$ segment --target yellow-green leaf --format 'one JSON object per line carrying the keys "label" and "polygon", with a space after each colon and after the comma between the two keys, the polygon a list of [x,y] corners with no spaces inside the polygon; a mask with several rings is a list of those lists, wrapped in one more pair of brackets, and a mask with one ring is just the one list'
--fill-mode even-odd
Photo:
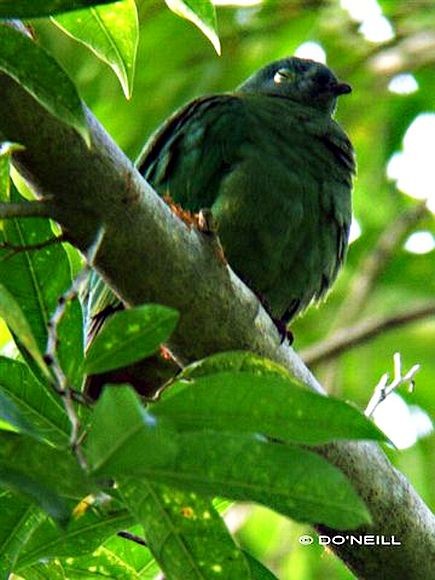
{"label": "yellow-green leaf", "polygon": [[123,0],[117,3],[76,11],[53,18],[54,23],[67,34],[92,50],[100,60],[106,63],[112,68],[119,80],[126,98],[131,97],[139,31],[137,9],[134,0]]}
{"label": "yellow-green leaf", "polygon": [[42,357],[35,338],[33,334],[30,326],[24,314],[16,300],[3,284],[0,284],[0,315],[5,321],[10,329],[19,339],[43,372],[45,376],[49,376],[49,372],[45,363]]}
{"label": "yellow-green leaf", "polygon": [[177,15],[190,21],[197,26],[210,41],[219,55],[221,51],[220,41],[217,32],[217,24],[215,7],[210,0],[165,0],[168,7]]}

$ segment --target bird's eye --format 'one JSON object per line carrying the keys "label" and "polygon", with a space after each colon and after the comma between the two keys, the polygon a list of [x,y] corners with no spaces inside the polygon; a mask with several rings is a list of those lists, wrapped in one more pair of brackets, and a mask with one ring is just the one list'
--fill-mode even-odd
{"label": "bird's eye", "polygon": [[282,68],[284,69],[280,69],[275,73],[274,78],[274,82],[278,84],[284,83],[288,83],[294,81],[296,77],[296,73],[295,72],[288,69]]}

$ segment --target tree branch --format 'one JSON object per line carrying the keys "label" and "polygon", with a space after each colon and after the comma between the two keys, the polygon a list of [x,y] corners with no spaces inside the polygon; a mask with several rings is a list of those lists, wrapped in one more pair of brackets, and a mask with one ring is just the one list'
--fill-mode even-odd
{"label": "tree branch", "polygon": [[[325,341],[329,341],[331,336],[335,336],[335,333],[340,333],[360,316],[365,307],[378,279],[393,256],[394,252],[405,236],[420,220],[427,212],[426,202],[421,202],[400,214],[380,235],[375,245],[361,263],[350,284],[347,294],[347,298],[343,301],[334,318],[333,324]],[[330,387],[336,383],[337,365],[337,360],[332,360],[322,368],[323,382]]]}
{"label": "tree branch", "polygon": [[0,203],[0,219],[8,219],[16,217],[35,217],[54,218],[55,220],[56,214],[53,205],[50,201],[39,200],[37,201],[25,201],[17,203]]}
{"label": "tree branch", "polygon": [[127,305],[158,302],[178,309],[182,315],[179,326],[171,339],[170,349],[182,365],[219,351],[247,349],[274,359],[290,369],[297,379],[319,392],[324,392],[318,382],[294,352],[283,344],[274,325],[256,297],[216,255],[216,245],[212,236],[208,236],[189,226],[173,214],[168,206],[151,188],[105,132],[91,113],[86,112],[91,134],[91,147],[87,145],[74,130],[66,126],[46,112],[31,96],[5,75],[0,78],[0,133],[6,139],[12,137],[26,148],[13,154],[13,163],[36,192],[50,202],[50,210],[62,228],[66,239],[84,252],[91,246],[100,228],[104,226],[106,233],[94,261],[96,269]]}
{"label": "tree branch", "polygon": [[352,281],[347,294],[348,298],[343,302],[335,319],[335,328],[340,328],[348,324],[359,314],[366,303],[379,277],[391,259],[396,249],[406,235],[428,212],[426,202],[420,202],[400,215],[383,231],[374,247],[362,262]]}
{"label": "tree branch", "polygon": [[[23,144],[26,150],[13,154],[14,164],[39,194],[50,198],[55,206],[57,218],[69,240],[84,252],[92,243],[100,227],[104,226],[106,233],[95,259],[95,266],[109,284],[126,303],[132,305],[150,301],[174,307],[181,313],[180,323],[168,346],[183,364],[216,352],[228,350],[250,350],[282,364],[301,382],[315,390],[321,390],[320,385],[289,345],[281,344],[276,328],[254,295],[216,256],[216,248],[204,235],[180,221],[143,180],[126,157],[116,146],[91,114],[87,113],[91,136],[91,147],[87,146],[76,132],[51,116],[24,90],[3,74],[0,78],[0,133],[5,139]],[[409,578],[416,580],[430,577],[430,550],[433,546],[435,526],[431,513],[406,480],[391,465],[377,445],[346,442],[323,447],[320,451],[349,477],[371,512],[374,523],[359,533],[394,535],[402,541],[402,546],[393,555],[381,546],[334,546],[334,550],[360,577]]]}
{"label": "tree branch", "polygon": [[393,330],[410,323],[433,316],[435,315],[435,301],[431,301],[416,305],[406,311],[389,316],[383,317],[372,317],[362,321],[350,327],[340,329],[326,339],[303,350],[299,353],[301,357],[307,365],[312,365],[333,359],[347,351],[389,330]]}

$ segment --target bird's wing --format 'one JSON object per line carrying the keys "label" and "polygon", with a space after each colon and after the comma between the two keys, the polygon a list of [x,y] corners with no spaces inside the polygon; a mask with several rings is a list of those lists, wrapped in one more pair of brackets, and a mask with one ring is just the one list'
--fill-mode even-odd
{"label": "bird's wing", "polygon": [[139,170],[160,195],[169,195],[171,199],[187,210],[197,212],[203,208],[210,208],[216,199],[222,179],[232,169],[239,159],[240,147],[247,135],[246,111],[242,99],[236,96],[223,94],[200,98],[190,103],[171,117],[167,121],[148,142],[138,162]]}
{"label": "bird's wing", "polygon": [[[244,104],[236,97],[229,95],[218,95],[196,99],[190,103],[167,120],[157,131],[147,144],[138,162],[139,170],[161,195],[167,194],[185,209],[195,212],[212,206],[218,194],[221,179],[236,161],[237,151],[245,133],[244,114]],[[108,315],[122,307],[120,301],[96,273],[89,286],[88,293],[84,300],[87,306],[90,319],[89,336],[94,336]],[[172,181],[170,176],[175,174],[177,178]]]}

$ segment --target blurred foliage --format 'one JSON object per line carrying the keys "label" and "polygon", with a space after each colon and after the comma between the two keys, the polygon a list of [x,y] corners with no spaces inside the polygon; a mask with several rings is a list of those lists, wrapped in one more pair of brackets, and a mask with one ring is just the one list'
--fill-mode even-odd
{"label": "blurred foliage", "polygon": [[[32,23],[41,42],[60,62],[77,85],[81,96],[128,155],[135,159],[151,132],[175,109],[195,96],[233,89],[252,72],[267,62],[291,54],[308,41],[319,43],[327,55],[327,62],[338,76],[353,86],[354,94],[341,100],[337,118],[351,137],[357,152],[359,170],[354,193],[354,212],[362,231],[361,236],[352,244],[345,269],[328,300],[319,308],[313,308],[293,325],[296,351],[326,339],[333,329],[376,314],[389,315],[406,310],[416,303],[434,298],[435,293],[435,250],[421,255],[404,250],[404,242],[412,230],[434,230],[434,217],[428,214],[395,244],[391,257],[383,265],[365,300],[351,317],[343,310],[353,300],[349,294],[353,281],[361,274],[363,262],[371,255],[380,236],[417,202],[396,189],[386,176],[386,166],[393,153],[400,150],[406,130],[420,112],[435,112],[435,4],[430,0],[383,0],[379,2],[394,31],[394,38],[385,42],[369,42],[337,0],[271,0],[248,7],[223,6],[216,9],[223,55],[218,57],[207,39],[191,24],[175,16],[160,0],[139,0],[140,39],[132,99],[126,100],[113,73],[82,46],[65,36],[47,20],[36,20]],[[433,317],[383,333],[366,343],[348,351],[332,362],[319,364],[314,370],[333,392],[364,407],[381,375],[392,367],[392,354],[401,351],[406,369],[415,363],[422,364],[414,394],[401,393],[408,402],[429,411],[434,405],[435,357],[435,321]],[[298,536],[311,531],[263,508],[256,508],[240,517],[238,539],[244,548],[265,563],[282,579],[349,578],[350,574],[339,561],[318,546],[303,546],[298,543]],[[390,459],[407,475],[426,501],[433,504],[435,497],[429,469],[435,454],[434,442],[426,437],[405,451],[389,450]],[[391,79],[400,73],[412,73],[419,89],[411,94],[394,94],[388,88]]]}

